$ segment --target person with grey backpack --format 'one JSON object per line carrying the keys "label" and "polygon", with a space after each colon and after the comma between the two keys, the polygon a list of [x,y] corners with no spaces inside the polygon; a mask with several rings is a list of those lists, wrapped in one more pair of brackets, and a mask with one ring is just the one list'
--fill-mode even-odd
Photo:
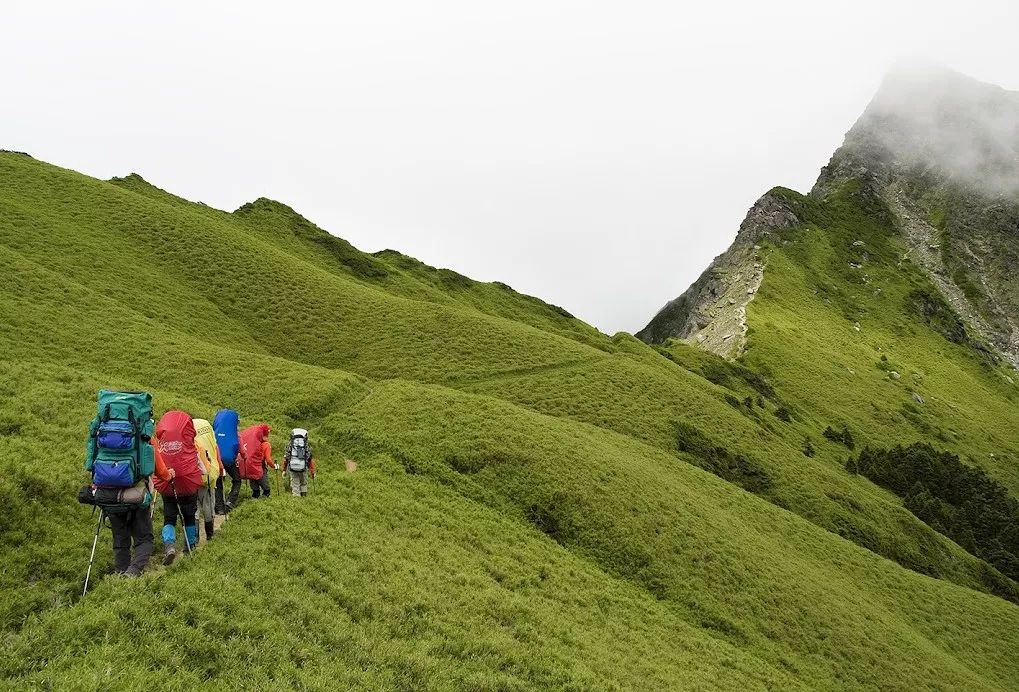
{"label": "person with grey backpack", "polygon": [[289,473],[292,495],[303,497],[308,495],[308,478],[315,479],[315,464],[308,437],[308,431],[301,428],[294,428],[284,454],[284,466],[285,472]]}

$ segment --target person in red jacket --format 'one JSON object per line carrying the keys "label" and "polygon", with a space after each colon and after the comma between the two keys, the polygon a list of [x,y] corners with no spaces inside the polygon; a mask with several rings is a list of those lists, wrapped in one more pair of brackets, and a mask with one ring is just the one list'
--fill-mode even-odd
{"label": "person in red jacket", "polygon": [[202,469],[195,443],[196,432],[190,415],[184,411],[172,410],[163,415],[156,426],[155,441],[157,464],[162,463],[175,471],[170,479],[157,478],[155,485],[163,500],[164,520],[162,535],[164,546],[164,565],[170,565],[176,557],[176,526],[178,514],[181,516],[185,535],[185,548],[188,553],[196,547],[198,539],[196,520],[198,490],[202,487]]}
{"label": "person in red jacket", "polygon": [[240,433],[239,465],[242,478],[248,479],[252,490],[252,496],[254,500],[261,496],[269,497],[271,493],[270,484],[268,478],[268,466],[277,471],[280,467],[273,461],[269,436],[271,429],[268,424],[257,424],[247,428]]}

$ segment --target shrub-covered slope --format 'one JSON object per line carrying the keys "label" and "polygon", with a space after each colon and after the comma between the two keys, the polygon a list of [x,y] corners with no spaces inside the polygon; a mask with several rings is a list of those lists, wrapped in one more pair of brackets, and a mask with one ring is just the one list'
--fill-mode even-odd
{"label": "shrub-covered slope", "polygon": [[[0,576],[1,678],[10,687],[223,687],[243,672],[250,686],[519,689],[524,688],[1015,688],[1018,679],[1019,607],[1008,601],[1010,582],[911,514],[894,494],[845,469],[846,447],[821,435],[827,425],[849,425],[859,444],[907,443],[920,434],[901,406],[902,379],[889,383],[877,350],[856,345],[844,366],[823,338],[782,349],[783,339],[799,328],[795,300],[832,330],[847,320],[843,304],[814,295],[804,260],[831,274],[824,254],[823,203],[814,201],[818,218],[772,248],[761,296],[751,304],[750,352],[743,367],[676,343],[656,350],[624,334],[610,338],[534,299],[427,267],[393,252],[366,255],[310,225],[284,206],[262,199],[231,214],[181,200],[133,176],[104,183],[18,155],[0,156],[0,428],[0,550],[5,556]],[[241,503],[217,537],[193,557],[132,582],[101,578],[86,599],[78,596],[95,524],[73,497],[95,390],[103,385],[152,390],[158,413],[176,406],[207,416],[224,404],[275,426],[274,445],[292,424],[312,428],[322,469],[311,498]],[[893,310],[915,350],[893,355],[946,379],[925,389],[951,450],[1008,455],[1009,436],[988,437],[963,406],[1008,421],[1009,382],[970,345],[952,343],[896,301]],[[816,391],[838,366],[862,373],[841,399]],[[1006,456],[986,457],[986,469],[1015,490]],[[108,532],[96,563],[101,573],[109,565]],[[867,213],[849,208],[850,227]]]}

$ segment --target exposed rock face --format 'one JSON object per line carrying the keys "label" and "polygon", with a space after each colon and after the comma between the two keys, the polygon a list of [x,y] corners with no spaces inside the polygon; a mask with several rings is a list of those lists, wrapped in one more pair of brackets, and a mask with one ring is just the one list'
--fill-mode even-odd
{"label": "exposed rock face", "polygon": [[822,173],[810,194],[822,197],[847,178],[867,179],[888,206],[907,246],[907,258],[922,268],[970,329],[998,349],[1013,366],[1019,365],[1019,283],[1014,280],[1019,267],[1019,95],[943,69],[907,69],[891,74]]}
{"label": "exposed rock face", "polygon": [[[850,179],[860,181],[865,196],[883,201],[908,250],[904,259],[913,262],[926,273],[967,328],[1000,351],[1013,366],[1019,367],[1019,244],[1019,92],[1010,92],[943,69],[909,68],[891,74],[820,175],[810,195],[822,198]],[[795,214],[777,198],[765,194],[750,211],[732,247],[717,258],[688,290],[664,307],[637,336],[648,342],[660,342],[670,337],[682,338],[727,357],[738,356],[745,343],[746,307],[760,285],[763,269],[753,246],[772,229],[798,224]]]}
{"label": "exposed rock face", "polygon": [[661,342],[670,337],[681,338],[726,357],[734,357],[740,354],[745,344],[746,330],[746,307],[756,294],[763,278],[764,265],[758,254],[758,243],[769,235],[772,230],[795,226],[800,222],[786,203],[777,197],[766,194],[753,205],[741,225],[735,240],[727,251],[715,258],[706,271],[680,296],[667,304],[637,336],[648,343]]}

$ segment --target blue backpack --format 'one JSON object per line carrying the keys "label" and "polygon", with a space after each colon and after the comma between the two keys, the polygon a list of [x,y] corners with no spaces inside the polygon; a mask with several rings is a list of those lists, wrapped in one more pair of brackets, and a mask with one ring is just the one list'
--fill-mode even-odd
{"label": "blue backpack", "polygon": [[233,409],[222,409],[217,412],[213,420],[213,426],[222,461],[225,466],[234,466],[239,450],[239,437],[238,433],[239,421],[239,414]]}
{"label": "blue backpack", "polygon": [[100,390],[97,396],[97,413],[91,424],[86,451],[85,468],[92,473],[94,484],[101,488],[125,489],[130,488],[154,472],[154,451],[150,441],[153,431],[151,395],[146,392]]}

